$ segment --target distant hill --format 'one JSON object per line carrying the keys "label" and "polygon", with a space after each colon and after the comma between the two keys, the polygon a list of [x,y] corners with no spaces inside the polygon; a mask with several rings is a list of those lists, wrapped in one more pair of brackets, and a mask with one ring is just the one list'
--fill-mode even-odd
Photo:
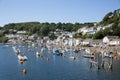
{"label": "distant hill", "polygon": [[96,33],[94,36],[95,40],[97,38],[98,39],[102,38],[107,35],[112,36],[119,36],[120,38],[120,9],[116,9],[118,10],[115,10],[112,12],[107,13],[103,19],[99,24],[99,26],[105,26],[111,24],[112,24],[112,26],[108,28],[107,28],[104,30],[102,30]]}
{"label": "distant hill", "polygon": [[120,22],[120,9],[116,9],[118,10],[115,10],[112,12],[107,13],[103,19],[100,23],[100,24],[105,25],[113,23]]}
{"label": "distant hill", "polygon": [[103,18],[101,22],[96,23],[94,27],[93,25],[93,29],[95,27],[99,30],[96,30],[95,34],[89,34],[90,29],[89,31],[88,27],[86,30],[83,31],[85,32],[88,31],[88,33],[82,34],[83,32],[77,33],[76,33],[74,37],[76,38],[80,38],[78,37],[83,38],[90,38],[97,39],[101,39],[105,36],[119,36],[120,38],[120,9],[116,9],[118,10],[115,10],[112,12],[107,13]]}
{"label": "distant hill", "polygon": [[24,30],[28,32],[26,33],[29,34],[29,35],[37,33],[39,36],[48,36],[48,34],[52,31],[53,32],[57,30],[55,29],[58,29],[64,31],[73,32],[71,31],[76,31],[80,28],[86,26],[90,27],[94,25],[94,23],[73,23],[75,24],[71,23],[60,23],[62,22],[56,23],[51,23],[45,22],[47,23],[33,22],[25,22],[23,23],[10,23],[3,26],[4,34],[8,34],[11,33],[15,34],[17,30],[18,31]]}

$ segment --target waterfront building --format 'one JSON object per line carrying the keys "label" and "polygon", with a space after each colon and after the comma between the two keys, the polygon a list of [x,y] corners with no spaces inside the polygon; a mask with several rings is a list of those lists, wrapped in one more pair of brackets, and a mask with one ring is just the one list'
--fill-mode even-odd
{"label": "waterfront building", "polygon": [[103,39],[103,44],[108,45],[120,45],[120,40],[118,36],[105,36]]}

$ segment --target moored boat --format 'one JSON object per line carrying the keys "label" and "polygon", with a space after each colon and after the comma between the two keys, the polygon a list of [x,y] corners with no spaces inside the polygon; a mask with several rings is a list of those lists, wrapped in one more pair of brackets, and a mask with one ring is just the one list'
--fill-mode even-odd
{"label": "moored boat", "polygon": [[88,58],[94,58],[94,54],[89,50],[91,49],[85,49],[85,51],[83,55],[83,57]]}
{"label": "moored boat", "polygon": [[37,57],[38,56],[43,57],[43,54],[42,54],[38,52],[36,52]]}
{"label": "moored boat", "polygon": [[20,54],[18,56],[19,61],[27,61],[27,56]]}
{"label": "moored boat", "polygon": [[112,58],[113,56],[112,52],[103,52],[103,56],[105,57]]}
{"label": "moored boat", "polygon": [[76,59],[75,56],[71,56],[70,58],[71,60],[75,60]]}

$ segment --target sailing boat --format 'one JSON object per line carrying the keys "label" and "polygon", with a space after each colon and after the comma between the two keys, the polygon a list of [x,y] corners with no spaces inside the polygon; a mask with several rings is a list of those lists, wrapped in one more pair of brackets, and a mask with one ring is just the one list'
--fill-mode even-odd
{"label": "sailing boat", "polygon": [[72,38],[71,43],[70,47],[71,45],[70,54],[70,59],[75,60],[76,59],[75,54],[75,52],[73,50],[73,36]]}

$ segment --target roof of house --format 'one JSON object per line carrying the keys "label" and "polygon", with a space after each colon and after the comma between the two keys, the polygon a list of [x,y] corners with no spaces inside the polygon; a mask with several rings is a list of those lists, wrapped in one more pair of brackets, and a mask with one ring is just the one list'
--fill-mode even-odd
{"label": "roof of house", "polygon": [[108,36],[107,35],[108,39],[112,40],[115,39],[119,39],[119,36]]}
{"label": "roof of house", "polygon": [[99,43],[97,42],[102,42],[102,39],[96,39],[92,41],[94,42],[92,43],[97,43],[95,42]]}
{"label": "roof of house", "polygon": [[83,40],[83,42],[91,42],[93,40],[91,39],[87,39]]}
{"label": "roof of house", "polygon": [[111,39],[111,41],[120,41],[120,39]]}

